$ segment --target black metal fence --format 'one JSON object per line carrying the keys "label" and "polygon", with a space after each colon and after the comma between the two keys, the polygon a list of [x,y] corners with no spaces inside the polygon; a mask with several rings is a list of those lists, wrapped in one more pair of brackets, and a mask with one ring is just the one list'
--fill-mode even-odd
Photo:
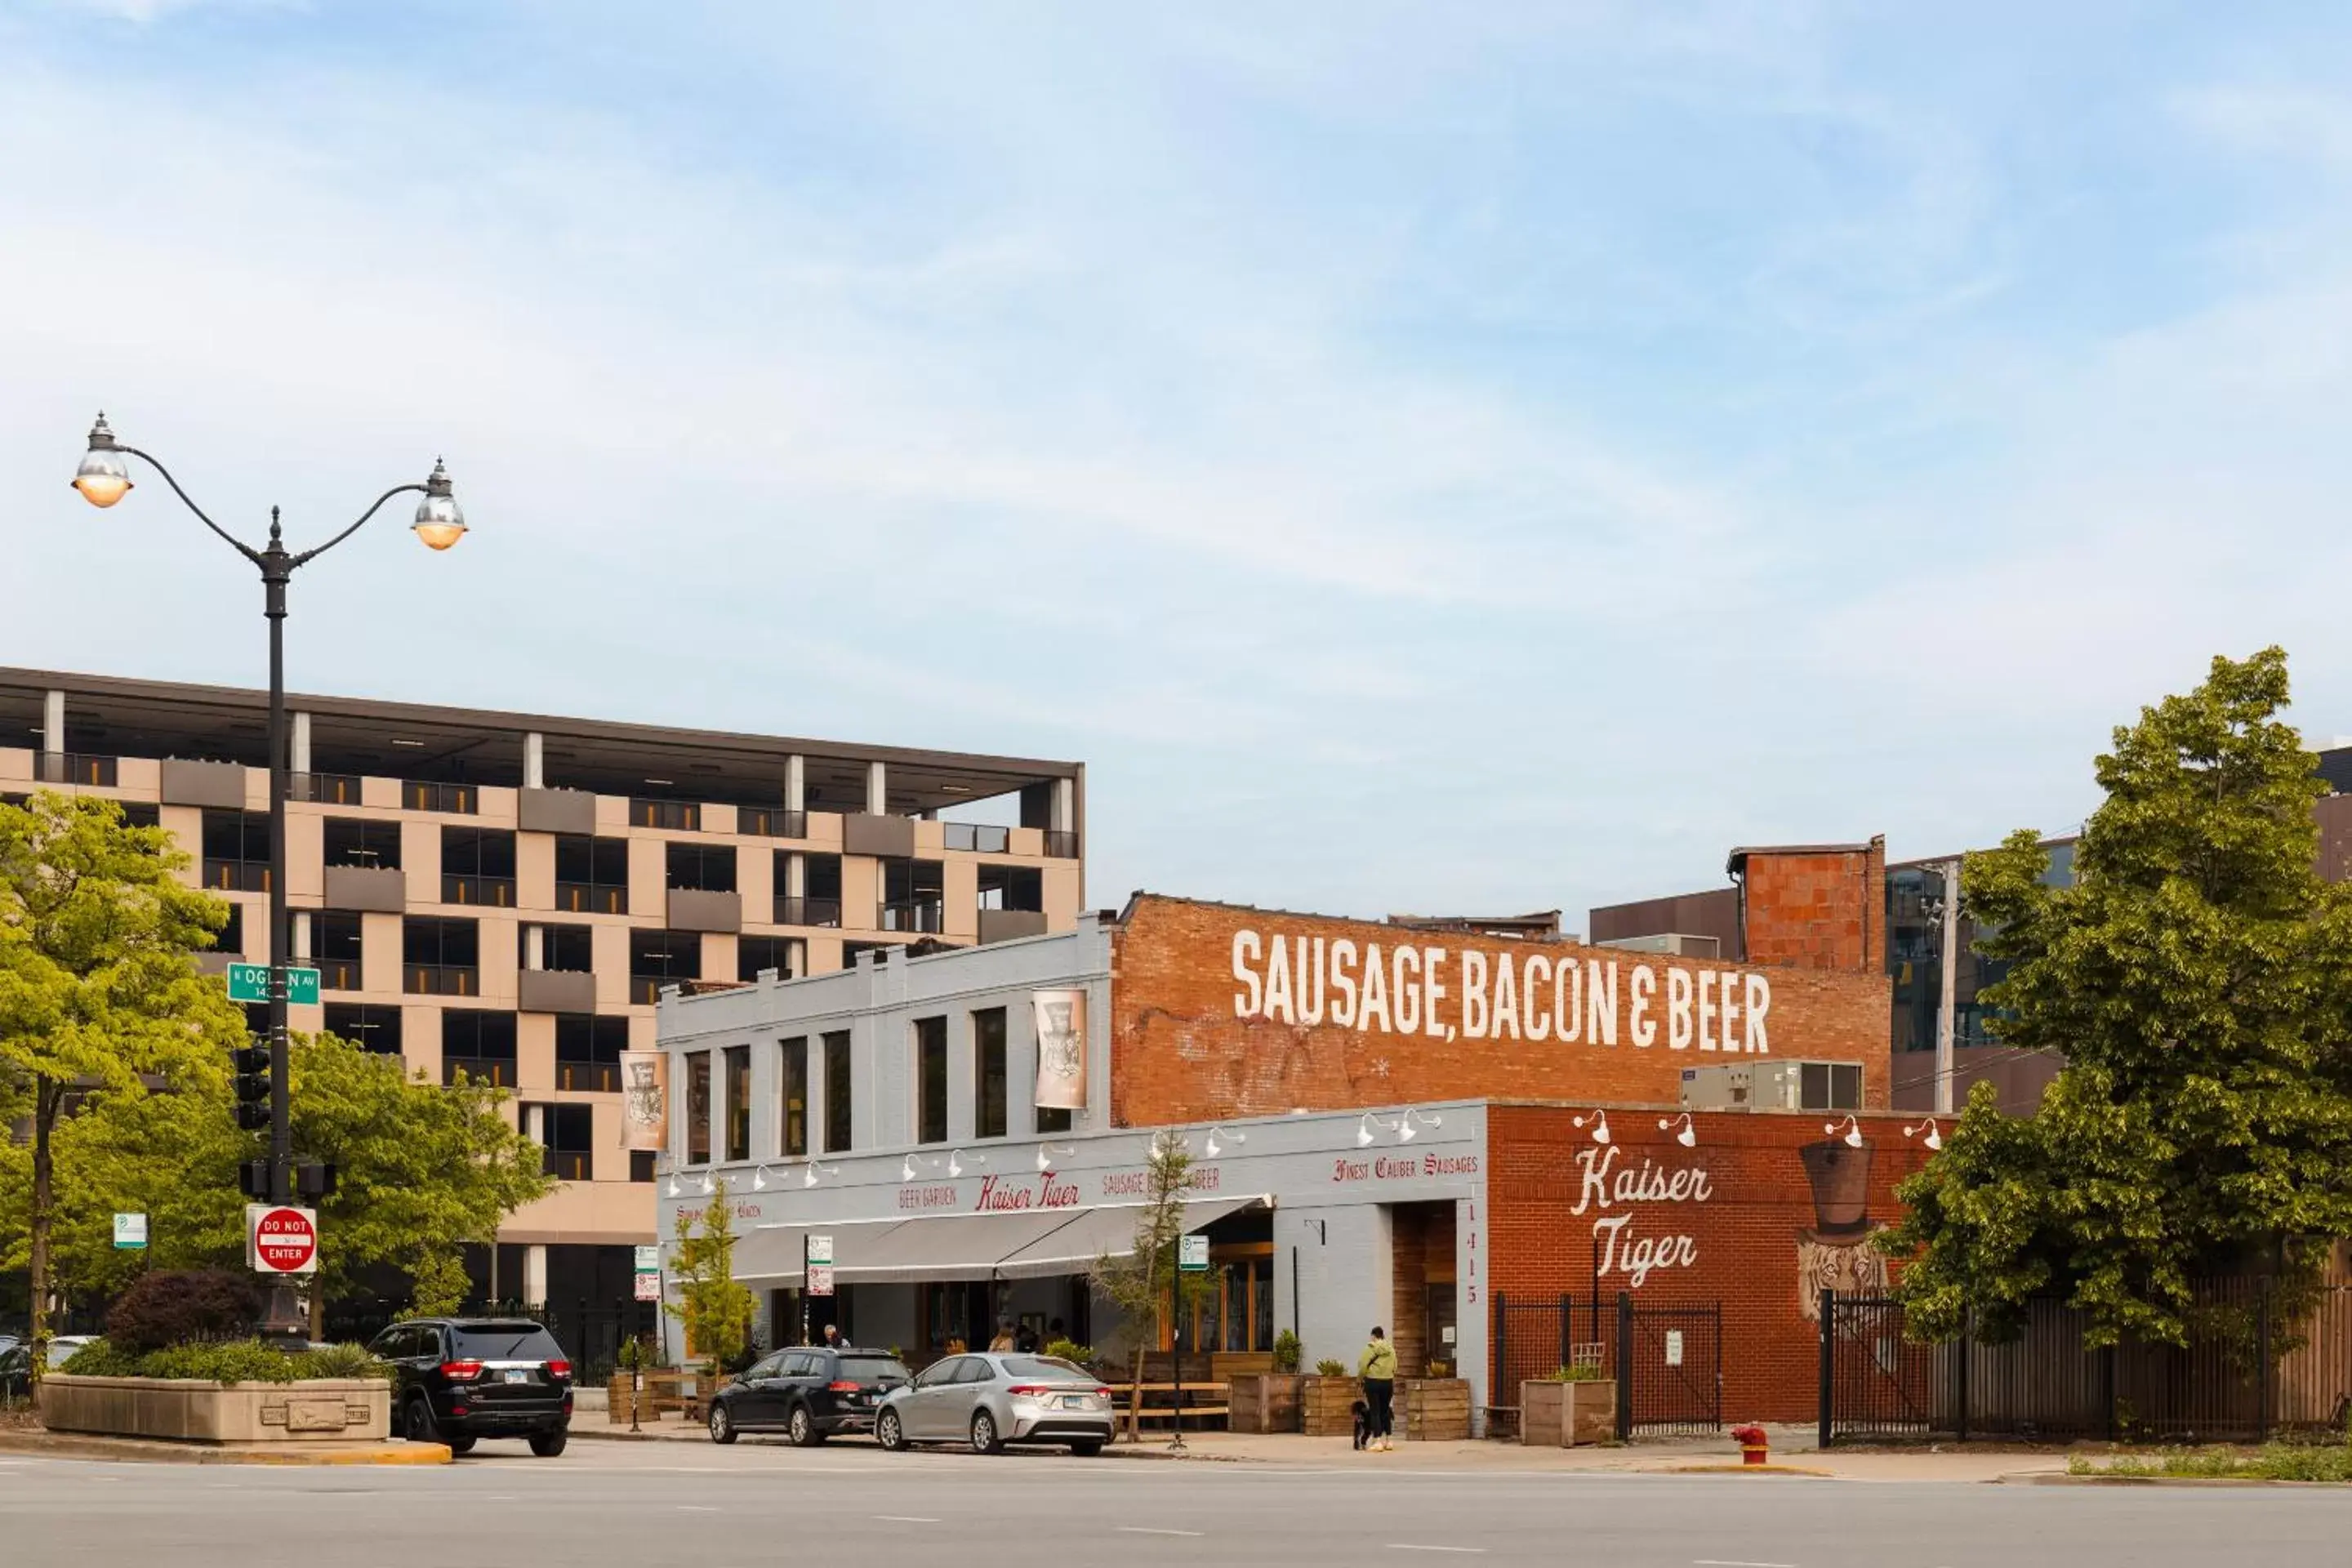
{"label": "black metal fence", "polygon": [[2085,1314],[2053,1300],[2033,1301],[2017,1339],[1990,1346],[1962,1338],[1927,1345],[1905,1338],[1903,1307],[1893,1299],[1824,1293],[1822,1301],[1820,1441],[1891,1439],[1933,1436],[2063,1439],[2263,1440],[2280,1432],[2340,1430],[2352,1405],[2352,1284],[2325,1286],[2309,1310],[2292,1318],[2276,1310],[2267,1279],[2229,1279],[2206,1281],[2197,1294],[2211,1322],[2183,1346],[2131,1342],[2103,1347],[2085,1343]]}
{"label": "black metal fence", "polygon": [[1724,1342],[1720,1303],[1636,1303],[1630,1293],[1620,1292],[1612,1299],[1572,1296],[1528,1301],[1497,1294],[1494,1300],[1491,1349],[1496,1401],[1506,1407],[1516,1404],[1522,1383],[1543,1380],[1559,1367],[1590,1365],[1617,1384],[1616,1435],[1622,1441],[1637,1434],[1689,1433],[1720,1430]]}

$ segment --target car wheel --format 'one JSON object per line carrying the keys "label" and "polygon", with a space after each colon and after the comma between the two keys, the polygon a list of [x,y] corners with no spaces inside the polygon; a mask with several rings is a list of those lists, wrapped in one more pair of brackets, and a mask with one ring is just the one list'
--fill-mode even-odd
{"label": "car wheel", "polygon": [[878,1416],[876,1426],[876,1435],[878,1445],[886,1450],[893,1452],[902,1451],[908,1447],[900,1417],[895,1410],[886,1410]]}
{"label": "car wheel", "polygon": [[805,1404],[793,1406],[786,1426],[788,1438],[792,1446],[804,1447],[815,1446],[823,1441],[824,1435],[815,1427],[811,1413]]}
{"label": "car wheel", "polygon": [[1069,1450],[1072,1456],[1088,1458],[1098,1456],[1103,1448],[1103,1440],[1097,1438],[1072,1439],[1069,1445]]}
{"label": "car wheel", "polygon": [[408,1441],[423,1443],[439,1442],[437,1428],[427,1398],[421,1393],[413,1396],[405,1408],[403,1434]]}
{"label": "car wheel", "polygon": [[993,1416],[987,1409],[982,1409],[973,1415],[971,1427],[971,1443],[975,1453],[994,1454],[1002,1451],[1002,1443]]}
{"label": "car wheel", "polygon": [[532,1435],[529,1440],[531,1450],[536,1457],[551,1458],[563,1453],[568,1444],[568,1430],[559,1429]]}
{"label": "car wheel", "polygon": [[461,1457],[472,1451],[476,1445],[477,1439],[474,1436],[452,1436],[443,1438],[454,1457]]}
{"label": "car wheel", "polygon": [[709,1434],[714,1442],[722,1445],[733,1444],[737,1440],[738,1432],[727,1405],[722,1402],[713,1402],[708,1419]]}

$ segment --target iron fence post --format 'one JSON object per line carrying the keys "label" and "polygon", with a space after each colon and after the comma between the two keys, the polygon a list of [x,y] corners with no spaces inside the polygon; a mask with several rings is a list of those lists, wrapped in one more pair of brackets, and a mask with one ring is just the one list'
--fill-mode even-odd
{"label": "iron fence post", "polygon": [[1559,1298],[1560,1317],[1559,1333],[1559,1356],[1557,1364],[1563,1367],[1572,1364],[1574,1338],[1573,1328],[1573,1293],[1563,1291]]}
{"label": "iron fence post", "polygon": [[2256,1308],[2256,1442],[2267,1442],[2271,1424],[2272,1376],[2270,1301],[2269,1279],[2263,1279],[2258,1288]]}
{"label": "iron fence post", "polygon": [[1617,1366],[1615,1436],[1620,1442],[1630,1440],[1633,1423],[1633,1311],[1630,1292],[1620,1291],[1617,1296],[1616,1351]]}
{"label": "iron fence post", "polygon": [[1518,1390],[1508,1385],[1508,1349],[1507,1340],[1507,1299],[1505,1293],[1497,1292],[1492,1298],[1491,1369],[1489,1377],[1490,1397],[1498,1405],[1505,1398],[1517,1398]]}
{"label": "iron fence post", "polygon": [[2102,1403],[2105,1413],[2105,1439],[2111,1443],[2119,1440],[2119,1425],[2116,1397],[2115,1347],[2111,1345],[2101,1348],[2099,1359]]}
{"label": "iron fence post", "polygon": [[1817,1448],[1825,1450],[1832,1447],[1834,1436],[1833,1405],[1833,1346],[1836,1296],[1834,1289],[1823,1289],[1820,1299],[1821,1340],[1819,1360]]}
{"label": "iron fence post", "polygon": [[1972,1309],[1964,1309],[1960,1336],[1956,1350],[1957,1379],[1957,1434],[1958,1442],[1967,1443],[1969,1434],[1969,1410],[1971,1374]]}

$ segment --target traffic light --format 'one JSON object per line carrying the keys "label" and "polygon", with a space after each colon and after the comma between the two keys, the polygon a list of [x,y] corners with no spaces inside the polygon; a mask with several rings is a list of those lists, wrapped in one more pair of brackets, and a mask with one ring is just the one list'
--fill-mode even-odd
{"label": "traffic light", "polygon": [[337,1167],[331,1163],[301,1163],[296,1167],[295,1179],[296,1191],[300,1197],[314,1203],[330,1195],[335,1191],[337,1181]]}
{"label": "traffic light", "polygon": [[247,1046],[234,1050],[236,1116],[239,1129],[254,1131],[269,1127],[271,1117],[271,1053],[266,1047]]}
{"label": "traffic light", "polygon": [[270,1199],[269,1165],[267,1160],[255,1160],[238,1163],[238,1183],[240,1190],[247,1198],[259,1203]]}

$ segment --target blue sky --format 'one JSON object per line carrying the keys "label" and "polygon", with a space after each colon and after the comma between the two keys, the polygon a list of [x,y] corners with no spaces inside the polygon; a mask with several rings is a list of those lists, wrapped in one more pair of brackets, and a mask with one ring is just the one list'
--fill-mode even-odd
{"label": "blue sky", "polygon": [[290,656],[298,687],[1087,760],[1095,903],[1138,887],[1335,912],[1550,908],[1717,885],[1730,845],[1887,836],[1898,858],[2077,822],[2107,730],[2224,652],[2287,645],[2309,734],[2352,732],[2345,414],[2352,382],[2352,18],[2327,5],[1026,5],[0,3],[0,525],[8,534],[0,662],[255,682],[263,649],[249,572],[148,490],[100,516],[64,486],[93,408],[247,522],[275,501],[312,538],[445,451],[477,531],[447,558],[365,535],[299,583]]}

